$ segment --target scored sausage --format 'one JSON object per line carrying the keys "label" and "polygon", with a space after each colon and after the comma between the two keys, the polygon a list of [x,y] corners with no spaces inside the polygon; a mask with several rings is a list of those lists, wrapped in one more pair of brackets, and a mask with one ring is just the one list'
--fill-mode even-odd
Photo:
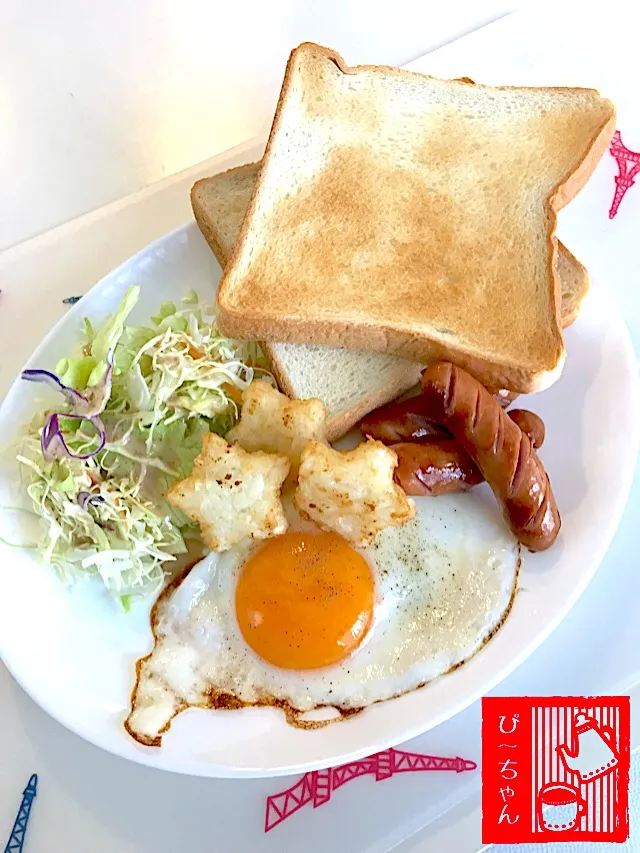
{"label": "scored sausage", "polygon": [[463,450],[454,438],[429,441],[421,444],[413,442],[399,443],[390,446],[398,456],[398,463],[394,473],[394,479],[408,496],[434,496],[448,493],[465,491],[483,481],[484,477],[469,455]]}
{"label": "scored sausage", "polygon": [[[447,439],[430,439],[420,442],[403,442],[390,445],[399,458],[394,476],[395,480],[409,496],[435,496],[447,493],[463,492],[484,481],[484,477],[471,458],[458,442],[452,437]],[[541,446],[545,436],[545,427],[543,421],[535,414],[527,410],[516,409],[508,412],[509,416],[531,440],[534,448]]]}
{"label": "scored sausage", "polygon": [[421,394],[402,401],[394,402],[377,409],[361,420],[360,429],[363,434],[390,445],[395,443],[409,441],[423,441],[435,438],[451,438],[451,434],[445,429],[427,418],[425,412],[425,405]]}
{"label": "scored sausage", "polygon": [[561,521],[548,476],[529,439],[501,407],[497,400],[472,376],[448,362],[435,362],[422,372],[422,386],[427,416],[450,431],[461,446],[475,462],[502,506],[505,518],[512,531],[522,543],[532,551],[544,550],[552,545],[559,532]]}
{"label": "scored sausage", "polygon": [[[371,412],[360,423],[360,429],[363,434],[389,445],[401,442],[430,442],[434,440],[451,438],[451,433],[443,427],[429,420],[426,413],[426,405],[422,394],[403,401],[394,402]],[[543,445],[545,434],[545,426],[541,418],[534,413],[523,409],[508,410],[508,414],[530,438],[536,449]]]}

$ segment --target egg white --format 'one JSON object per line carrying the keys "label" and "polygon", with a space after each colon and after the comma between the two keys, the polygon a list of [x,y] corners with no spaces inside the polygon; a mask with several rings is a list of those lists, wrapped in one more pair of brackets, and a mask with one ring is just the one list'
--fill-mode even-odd
{"label": "egg white", "polygon": [[[195,566],[180,584],[159,599],[153,617],[155,644],[150,655],[138,663],[138,676],[126,729],[140,742],[158,746],[173,717],[188,706],[233,708],[253,704],[276,704],[284,708],[290,721],[315,708],[329,706],[345,714],[420,687],[470,658],[502,624],[514,596],[520,562],[519,545],[494,509],[472,493],[416,500],[416,517],[406,525],[383,530],[372,545],[361,550],[372,569],[375,587],[374,624],[361,646],[341,664],[301,672],[277,668],[264,661],[245,644],[235,617],[235,587],[244,562],[259,543],[250,542],[222,554],[211,554]],[[309,528],[291,506],[286,506],[291,530]]]}

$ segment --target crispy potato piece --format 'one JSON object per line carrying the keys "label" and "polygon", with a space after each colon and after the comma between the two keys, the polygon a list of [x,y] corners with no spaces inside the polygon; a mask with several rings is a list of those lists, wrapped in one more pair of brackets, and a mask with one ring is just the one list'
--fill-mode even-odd
{"label": "crispy potato piece", "polygon": [[248,386],[243,393],[243,401],[240,420],[227,435],[228,440],[238,444],[247,451],[259,450],[284,454],[290,459],[291,465],[288,481],[295,484],[302,452],[308,441],[313,440],[326,444],[326,423],[328,415],[326,405],[320,399],[292,400],[266,382],[259,380]]}
{"label": "crispy potato piece", "polygon": [[208,434],[203,437],[202,453],[196,458],[192,475],[168,488],[167,497],[169,502],[199,524],[204,543],[214,551],[226,551],[246,537],[264,539],[284,533],[288,526],[280,498],[280,490],[289,470],[289,460],[282,454],[249,453],[239,447],[233,446],[217,435]]}
{"label": "crispy potato piece", "polygon": [[312,520],[323,529],[337,532],[356,545],[369,544],[383,528],[405,524],[415,514],[415,505],[392,479],[397,462],[396,453],[378,441],[370,440],[349,451],[339,452],[317,442],[309,442],[303,451],[299,472],[299,484],[294,496],[294,503],[302,517]]}

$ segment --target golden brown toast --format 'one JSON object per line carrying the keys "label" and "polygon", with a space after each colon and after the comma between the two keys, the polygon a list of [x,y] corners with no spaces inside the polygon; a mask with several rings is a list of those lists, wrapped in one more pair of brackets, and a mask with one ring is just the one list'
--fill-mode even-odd
{"label": "golden brown toast", "polygon": [[292,53],[260,176],[235,251],[223,275],[218,297],[219,323],[227,334],[280,342],[322,344],[399,355],[423,363],[435,357],[451,359],[488,385],[525,393],[545,387],[558,377],[564,360],[555,236],[556,213],[586,182],[613,133],[616,113],[611,103],[588,89],[493,88],[380,67],[348,68],[336,53],[307,43]]}
{"label": "golden brown toast", "polygon": [[[421,366],[399,357],[313,345],[276,343],[270,342],[263,345],[282,390],[294,399],[319,398],[325,402],[329,411],[328,428],[329,440],[334,441],[346,432],[365,415],[395,398],[417,383]],[[261,163],[251,163],[198,181],[191,190],[191,203],[199,227],[223,268],[233,251],[257,180]],[[581,302],[588,290],[588,272],[559,241],[558,246],[558,273],[560,278],[562,326],[566,327],[577,318]]]}

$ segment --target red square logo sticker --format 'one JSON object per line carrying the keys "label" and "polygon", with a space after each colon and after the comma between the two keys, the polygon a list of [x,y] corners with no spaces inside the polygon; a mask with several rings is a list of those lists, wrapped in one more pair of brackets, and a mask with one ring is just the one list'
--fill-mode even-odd
{"label": "red square logo sticker", "polygon": [[482,843],[547,843],[553,841],[592,841],[623,842],[629,837],[628,802],[630,758],[630,697],[492,697],[482,699]]}

